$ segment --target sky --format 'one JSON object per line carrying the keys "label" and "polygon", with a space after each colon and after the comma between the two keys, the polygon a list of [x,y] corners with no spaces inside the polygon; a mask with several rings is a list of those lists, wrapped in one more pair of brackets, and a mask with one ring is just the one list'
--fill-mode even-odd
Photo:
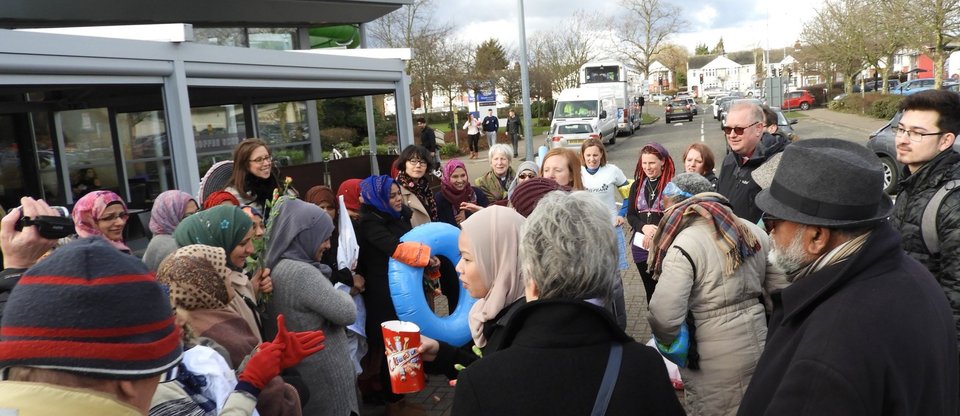
{"label": "sky", "polygon": [[[669,38],[670,42],[682,45],[692,54],[696,45],[702,42],[712,49],[722,36],[726,52],[752,49],[758,47],[780,48],[793,45],[799,39],[803,22],[813,17],[823,0],[798,0],[777,4],[769,0],[660,0],[667,4],[679,6],[686,22],[683,31]],[[476,45],[492,36],[506,46],[516,49],[518,36],[518,0],[486,0],[481,2],[462,0],[434,0],[432,11],[434,22],[453,22],[455,35]],[[580,0],[523,0],[527,38],[537,31],[550,29],[584,8],[584,4],[597,4]],[[617,0],[604,0],[600,6],[591,10],[608,16],[623,10]]]}

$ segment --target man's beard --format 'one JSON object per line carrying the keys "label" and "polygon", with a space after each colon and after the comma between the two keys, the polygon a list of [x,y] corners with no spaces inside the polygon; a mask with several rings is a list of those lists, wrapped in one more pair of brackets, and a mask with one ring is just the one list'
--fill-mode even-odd
{"label": "man's beard", "polygon": [[795,235],[787,247],[783,248],[779,247],[775,239],[771,238],[772,245],[768,257],[771,264],[788,274],[792,274],[808,264],[810,262],[805,260],[805,254],[803,248],[802,235],[803,229],[802,227],[797,230]]}

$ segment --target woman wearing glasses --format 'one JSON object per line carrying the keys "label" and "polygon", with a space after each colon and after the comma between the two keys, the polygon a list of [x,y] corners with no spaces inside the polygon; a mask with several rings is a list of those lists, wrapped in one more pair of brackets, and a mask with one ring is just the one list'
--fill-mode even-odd
{"label": "woman wearing glasses", "polygon": [[534,161],[525,161],[521,163],[516,171],[517,175],[508,187],[508,198],[519,185],[527,180],[538,176],[539,166]]}
{"label": "woman wearing glasses", "polygon": [[400,188],[404,203],[412,210],[412,216],[410,222],[413,227],[438,220],[437,204],[430,188],[430,181],[427,175],[429,167],[430,155],[426,148],[418,145],[409,145],[402,151],[396,163],[397,173],[395,179]]}
{"label": "woman wearing glasses", "polygon": [[[621,215],[618,205],[623,199],[618,188],[628,184],[628,180],[620,168],[607,162],[605,147],[599,139],[588,139],[581,146],[580,158],[583,165],[580,173],[584,189],[598,197],[605,207],[607,207],[613,219],[614,233],[617,239],[618,261],[618,270],[623,271],[628,267],[625,255],[625,242],[622,227],[626,219]],[[612,310],[621,328],[626,328],[626,315],[622,282],[618,277],[615,282],[615,287],[613,295],[613,306]]]}
{"label": "woman wearing glasses", "polygon": [[128,254],[132,251],[125,244],[123,237],[123,231],[129,215],[126,207],[120,196],[113,192],[104,190],[90,192],[77,201],[73,209],[72,214],[77,234],[81,238],[93,236],[100,236],[108,240],[113,246]]}
{"label": "woman wearing glasses", "polygon": [[[269,218],[269,211],[266,207],[266,202],[272,198],[274,189],[283,189],[283,185],[273,167],[273,161],[266,142],[258,138],[250,138],[244,140],[237,145],[233,152],[233,172],[229,184],[225,189],[236,197],[242,205],[250,205],[262,212],[265,219]],[[287,193],[291,196],[297,196],[297,192],[292,189]]]}
{"label": "woman wearing glasses", "polygon": [[438,213],[438,220],[459,227],[461,223],[473,213],[489,204],[485,194],[478,188],[471,186],[464,163],[456,159],[451,159],[445,164],[441,181],[441,190],[435,194]]}

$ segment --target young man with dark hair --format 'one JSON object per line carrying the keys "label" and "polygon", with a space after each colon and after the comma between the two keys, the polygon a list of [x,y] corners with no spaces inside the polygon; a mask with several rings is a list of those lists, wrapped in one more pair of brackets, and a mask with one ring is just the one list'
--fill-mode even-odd
{"label": "young man with dark hair", "polygon": [[[906,97],[901,103],[902,117],[894,128],[897,160],[904,165],[895,206],[891,219],[893,225],[902,235],[903,247],[907,254],[920,262],[930,270],[942,287],[951,305],[956,326],[960,332],[960,193],[949,191],[960,186],[960,181],[947,186],[952,181],[960,179],[960,155],[953,148],[960,126],[960,94],[943,90],[928,90]],[[930,202],[943,187],[943,197],[938,201]],[[923,222],[928,223],[925,237]]]}
{"label": "young man with dark hair", "polygon": [[430,169],[435,169],[440,166],[439,151],[437,146],[435,130],[427,125],[425,119],[421,117],[417,119],[417,126],[421,129],[420,138],[422,146],[428,150],[430,157],[430,162],[431,164]]}

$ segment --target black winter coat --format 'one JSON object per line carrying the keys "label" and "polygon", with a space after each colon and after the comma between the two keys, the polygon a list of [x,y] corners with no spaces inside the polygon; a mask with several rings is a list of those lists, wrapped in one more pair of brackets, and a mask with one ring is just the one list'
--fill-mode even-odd
{"label": "black winter coat", "polygon": [[[944,183],[954,179],[960,179],[960,154],[951,149],[940,153],[915,173],[911,175],[905,166],[903,173],[905,177],[899,184],[900,189],[891,219],[891,223],[902,235],[903,247],[907,254],[928,268],[940,284],[948,299],[952,308],[956,329],[960,334],[960,191],[951,192],[943,201],[937,216],[937,233],[939,238],[941,253],[937,256],[931,256],[922,239],[921,232],[921,223],[924,209],[931,198]],[[960,345],[960,335],[958,335],[958,345]]]}
{"label": "black winter coat", "polygon": [[755,205],[755,197],[761,190],[760,186],[756,184],[751,175],[752,171],[761,165],[770,157],[777,153],[782,152],[789,143],[788,139],[779,134],[773,135],[764,133],[754,152],[748,160],[741,164],[739,155],[733,152],[728,152],[723,160],[717,185],[717,192],[726,197],[730,202],[735,215],[756,224],[762,216],[762,211]]}
{"label": "black winter coat", "polygon": [[635,342],[617,326],[612,315],[604,309],[582,301],[560,300],[537,300],[527,304],[517,310],[507,326],[500,350],[479,360],[460,373],[456,389],[452,415],[589,415],[597,396],[612,342],[622,343],[624,347],[619,376],[605,415],[683,415],[684,411],[671,384],[662,357],[653,349]]}
{"label": "black winter coat", "polygon": [[[452,204],[444,197],[442,192],[435,192],[435,200],[437,205],[438,221],[447,223],[459,228],[459,224],[456,223]],[[476,205],[483,207],[487,207],[489,205],[489,201],[484,192],[480,188],[472,187],[476,196]],[[466,217],[468,218],[472,214],[470,211],[466,211]]]}
{"label": "black winter coat", "polygon": [[740,406],[738,415],[926,415],[956,415],[960,390],[956,336],[949,307],[937,283],[925,268],[902,251],[898,233],[887,222],[877,225],[860,251],[841,263],[832,265],[797,280],[790,286],[771,295],[775,307],[769,321],[766,345]]}
{"label": "black winter coat", "polygon": [[399,238],[412,229],[409,220],[410,210],[404,206],[401,218],[394,218],[367,204],[361,204],[357,237],[360,248],[358,262],[358,273],[365,277],[365,291],[362,292],[367,310],[366,331],[370,343],[382,341],[380,322],[398,319],[389,289],[388,270],[388,262],[400,242]]}
{"label": "black winter coat", "polygon": [[[468,343],[466,347],[459,348],[443,342],[439,342],[440,349],[435,360],[426,364],[426,372],[430,374],[444,374],[449,379],[457,379],[460,373],[455,368],[456,364],[467,366],[481,358],[473,353],[471,347],[473,342]],[[483,355],[487,356],[500,349],[505,334],[504,330],[517,310],[526,303],[525,298],[521,298],[506,306],[494,319],[485,323],[483,329],[484,336],[488,343],[480,349]]]}

